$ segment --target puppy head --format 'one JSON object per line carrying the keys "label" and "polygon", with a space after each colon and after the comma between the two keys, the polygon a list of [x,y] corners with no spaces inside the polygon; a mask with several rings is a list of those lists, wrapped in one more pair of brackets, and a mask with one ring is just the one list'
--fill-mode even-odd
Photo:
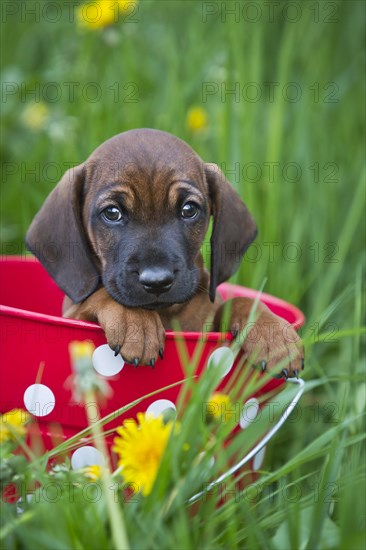
{"label": "puppy head", "polygon": [[196,292],[199,282],[200,249],[212,213],[214,221],[211,243],[211,273],[210,296],[214,301],[216,286],[229,277],[235,270],[246,248],[255,237],[256,230],[254,222],[243,202],[216,166],[205,164],[187,144],[170,134],[156,130],[140,129],[119,134],[101,145],[84,164],[68,171],[50,195],[33,221],[26,238],[27,246],[40,260],[58,284],[74,302],[81,302],[102,283],[113,298],[128,307],[158,308],[188,301]]}

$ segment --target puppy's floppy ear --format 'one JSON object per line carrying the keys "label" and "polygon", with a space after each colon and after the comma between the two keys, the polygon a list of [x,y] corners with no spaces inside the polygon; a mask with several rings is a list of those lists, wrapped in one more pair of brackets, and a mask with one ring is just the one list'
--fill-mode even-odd
{"label": "puppy's floppy ear", "polygon": [[253,218],[238,194],[231,185],[217,165],[208,162],[205,166],[205,172],[211,203],[211,212],[213,216],[213,228],[211,238],[211,258],[210,299],[214,302],[216,287],[221,283],[228,279],[236,270],[245,251],[257,236],[257,228]]}
{"label": "puppy's floppy ear", "polygon": [[88,242],[83,227],[81,205],[84,183],[84,165],[80,165],[67,171],[55,188],[50,194],[34,219],[26,235],[26,246],[40,261],[61,289],[75,302],[80,302],[92,294],[99,284],[99,274],[93,263]]}

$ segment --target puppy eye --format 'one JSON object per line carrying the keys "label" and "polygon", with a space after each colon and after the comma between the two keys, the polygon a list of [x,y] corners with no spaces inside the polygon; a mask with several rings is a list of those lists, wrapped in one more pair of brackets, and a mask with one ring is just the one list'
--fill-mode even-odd
{"label": "puppy eye", "polygon": [[111,222],[119,222],[122,218],[122,214],[120,210],[116,207],[112,206],[105,208],[102,213],[102,215],[106,221]]}
{"label": "puppy eye", "polygon": [[188,202],[183,205],[181,213],[182,218],[187,219],[192,219],[196,217],[198,215],[199,211],[199,207],[196,203],[192,202]]}

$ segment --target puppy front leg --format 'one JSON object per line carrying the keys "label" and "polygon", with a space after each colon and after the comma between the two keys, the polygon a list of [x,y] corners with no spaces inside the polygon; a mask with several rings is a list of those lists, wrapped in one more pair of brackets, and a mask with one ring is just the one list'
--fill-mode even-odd
{"label": "puppy front leg", "polygon": [[[288,322],[272,313],[263,303],[259,302],[256,311],[253,322],[249,323],[250,313],[254,303],[252,299],[238,297],[228,301],[221,305],[215,315],[214,322],[215,330],[222,330],[230,332],[239,342],[247,359],[253,364],[259,365],[263,370],[274,369],[279,365],[280,374],[285,377],[297,376],[304,367],[304,352],[300,337]],[[221,326],[225,317],[224,308],[229,307],[228,326]]]}
{"label": "puppy front leg", "polygon": [[102,327],[109,345],[116,355],[120,353],[124,360],[135,365],[141,364],[154,366],[158,355],[162,356],[164,348],[165,332],[158,313],[154,311],[150,311],[139,308],[128,308],[115,301],[107,292],[104,287],[95,292],[80,304],[73,304],[64,312],[64,317],[72,318],[97,323]]}

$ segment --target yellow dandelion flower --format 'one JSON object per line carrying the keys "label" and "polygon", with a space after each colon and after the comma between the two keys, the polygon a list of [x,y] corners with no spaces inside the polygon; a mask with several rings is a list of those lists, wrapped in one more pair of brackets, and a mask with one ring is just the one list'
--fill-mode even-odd
{"label": "yellow dandelion flower", "polygon": [[94,344],[88,340],[83,341],[74,341],[69,343],[69,351],[73,373],[66,381],[67,385],[72,388],[74,398],[76,401],[104,398],[109,396],[112,392],[111,388],[107,381],[101,377],[93,367],[93,354],[95,350]]}
{"label": "yellow dandelion flower", "polygon": [[209,401],[206,405],[206,421],[215,420],[220,420],[226,422],[230,420],[234,414],[232,406],[229,396],[222,393],[216,392],[211,396]]}
{"label": "yellow dandelion flower", "polygon": [[30,414],[25,411],[21,409],[16,408],[9,411],[1,415],[0,416],[0,443],[10,440],[14,440],[16,441],[18,437],[23,437],[26,433],[25,425],[30,418]]}
{"label": "yellow dandelion flower", "polygon": [[93,30],[103,29],[116,23],[119,21],[119,15],[130,12],[137,3],[137,0],[94,0],[96,1],[87,2],[78,7],[77,14],[77,19],[78,25],[82,28]]}
{"label": "yellow dandelion flower", "polygon": [[173,427],[173,422],[164,423],[162,415],[157,418],[138,412],[137,417],[138,423],[133,419],[126,420],[121,427],[117,429],[118,436],[114,438],[114,445],[111,449],[119,456],[118,465],[122,468],[121,472],[125,481],[130,484],[134,492],[141,492],[146,496],[151,492],[161,461],[164,452]]}
{"label": "yellow dandelion flower", "polygon": [[102,469],[100,465],[91,465],[81,469],[81,472],[88,478],[92,481],[96,481],[101,478],[102,473]]}
{"label": "yellow dandelion flower", "polygon": [[199,107],[193,107],[188,111],[186,119],[186,124],[189,130],[193,132],[198,132],[203,130],[207,127],[208,123],[208,117],[207,113],[203,108]]}
{"label": "yellow dandelion flower", "polygon": [[21,115],[21,119],[24,125],[30,129],[34,131],[40,130],[44,128],[48,119],[49,114],[49,110],[46,104],[42,102],[32,103],[25,107]]}
{"label": "yellow dandelion flower", "polygon": [[69,344],[69,350],[71,357],[72,361],[75,362],[80,359],[91,359],[95,348],[94,344],[90,341],[85,340],[81,342],[78,341],[74,341]]}

